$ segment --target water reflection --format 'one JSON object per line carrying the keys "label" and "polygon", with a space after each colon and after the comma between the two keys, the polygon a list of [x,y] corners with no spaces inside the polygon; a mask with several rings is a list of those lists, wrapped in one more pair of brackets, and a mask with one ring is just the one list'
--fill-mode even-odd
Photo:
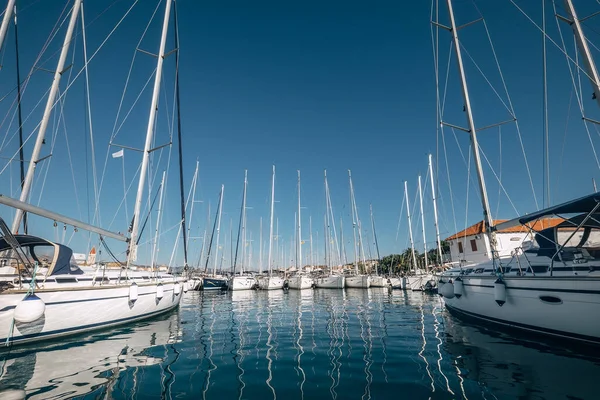
{"label": "water reflection", "polygon": [[600,359],[597,348],[582,349],[575,351],[557,344],[546,344],[535,341],[521,340],[505,334],[461,322],[451,316],[445,316],[444,321],[448,339],[444,348],[455,358],[456,363],[465,379],[477,381],[488,392],[500,398],[577,398],[586,399],[597,398],[597,389],[594,383],[600,369]]}
{"label": "water reflection", "polygon": [[[10,395],[14,398],[42,399],[80,396],[100,388],[108,396],[116,390],[122,390],[117,382],[121,372],[128,370],[133,380],[127,389],[130,399],[136,395],[139,383],[139,376],[144,368],[163,363],[168,359],[170,350],[166,346],[180,340],[179,315],[171,312],[170,314],[151,321],[137,324],[112,331],[74,337],[64,341],[57,341],[37,347],[31,346],[6,350],[0,354],[0,399]],[[162,370],[168,377],[162,381],[166,392],[172,373]],[[151,350],[164,346],[162,354]]]}
{"label": "water reflection", "polygon": [[27,348],[0,353],[0,399],[12,395],[37,399],[55,398],[110,399],[183,398],[223,399],[228,398],[260,399],[345,398],[377,399],[394,397],[450,399],[529,398],[596,398],[595,378],[600,372],[600,361],[594,352],[578,353],[498,334],[462,323],[447,315],[438,297],[416,292],[372,289],[289,291],[240,291],[225,293],[188,293],[177,312],[152,321],[92,335],[76,337],[39,348]]}

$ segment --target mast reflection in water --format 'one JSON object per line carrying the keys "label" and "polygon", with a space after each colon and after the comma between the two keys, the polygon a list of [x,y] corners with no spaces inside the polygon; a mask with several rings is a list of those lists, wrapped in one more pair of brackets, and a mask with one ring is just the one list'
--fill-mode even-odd
{"label": "mast reflection in water", "polygon": [[20,398],[145,399],[149,398],[258,399],[311,399],[315,398],[350,399],[376,399],[402,396],[406,398],[478,399],[501,398],[596,398],[594,377],[600,373],[598,350],[580,352],[523,340],[459,322],[444,312],[438,297],[416,292],[392,291],[381,288],[337,290],[200,292],[188,293],[178,311],[147,322],[34,347],[5,350],[0,354],[0,398]]}

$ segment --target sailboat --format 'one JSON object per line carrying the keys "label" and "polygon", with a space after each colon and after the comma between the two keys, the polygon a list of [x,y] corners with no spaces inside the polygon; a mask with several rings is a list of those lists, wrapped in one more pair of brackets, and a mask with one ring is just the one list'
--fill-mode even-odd
{"label": "sailboat", "polygon": [[[245,170],[244,185],[241,211],[240,214],[240,221],[233,267],[233,275],[227,280],[227,288],[230,290],[247,290],[254,289],[257,283],[255,278],[251,275],[244,273],[244,264],[246,261],[246,208],[247,180],[247,170]],[[236,276],[237,266],[238,253],[240,241],[240,236],[242,240],[242,262],[240,265],[240,273]]]}
{"label": "sailboat", "polygon": [[[24,234],[13,234],[20,226],[24,213],[34,214],[100,235],[103,245],[105,237],[127,242],[129,246],[127,267],[131,266],[136,259],[139,234],[140,211],[148,169],[159,98],[168,27],[172,8],[176,20],[176,10],[170,0],[165,1],[165,9],[145,144],[140,172],[130,238],[27,203],[33,182],[34,174],[50,117],[59,89],[59,84],[74,30],[82,5],[82,0],[74,0],[64,41],[56,70],[19,200],[0,195],[0,204],[15,208],[16,212],[12,231],[0,218],[0,258],[1,262],[0,273],[3,277],[0,283],[0,340],[8,345],[43,340],[126,323],[154,316],[177,307],[187,286],[184,279],[158,272],[133,271],[128,267],[110,271],[99,265],[94,268],[81,268],[74,263],[71,248],[43,238]],[[176,48],[179,49],[177,34],[175,34]]]}
{"label": "sailboat", "polygon": [[[535,212],[495,225],[491,215],[481,162],[474,121],[451,0],[447,0],[450,23],[462,86],[471,143],[483,206],[485,231],[492,248],[492,261],[463,268],[455,268],[443,273],[439,282],[439,291],[443,298],[447,309],[459,317],[470,318],[499,326],[586,343],[600,343],[600,322],[596,316],[600,307],[600,260],[598,253],[600,226],[600,193],[596,193]],[[593,86],[595,99],[600,98],[600,79],[574,7],[571,0],[565,0],[565,7],[569,14],[568,20],[574,31],[579,49],[584,59]],[[523,225],[531,234],[534,240],[526,242],[510,259],[498,258],[496,250],[496,231]],[[543,219],[554,215],[560,217],[565,221],[553,227],[543,227]]]}
{"label": "sailboat", "polygon": [[270,216],[269,239],[268,260],[267,258],[268,266],[268,275],[258,279],[258,285],[260,289],[268,290],[283,289],[284,281],[282,277],[273,274],[272,266],[273,266],[272,254],[273,240],[273,232],[275,192],[275,167],[273,164],[272,171],[272,182]]}
{"label": "sailboat", "polygon": [[[219,261],[219,243],[222,212],[224,189],[224,185],[221,185],[221,189],[219,197],[219,203],[217,213],[217,217],[215,220],[215,224],[213,228],[213,235],[216,227],[216,241],[213,268],[212,274],[203,277],[203,290],[219,290],[227,288],[227,279],[221,275],[217,275],[217,265]],[[207,270],[209,261],[212,244],[213,236],[211,235],[205,267]]]}
{"label": "sailboat", "polygon": [[326,169],[324,172],[326,204],[325,227],[324,240],[325,238],[325,248],[327,265],[329,269],[329,273],[324,276],[319,276],[315,278],[315,286],[318,288],[339,288],[343,289],[345,286],[345,276],[340,274],[335,274],[333,271],[331,258],[331,244],[332,242],[330,226],[330,222],[333,223],[333,227],[335,239],[335,246],[338,251],[338,260],[339,258],[339,249],[337,246],[337,235],[335,232],[335,221],[333,217],[333,212],[331,202]]}
{"label": "sailboat", "polygon": [[301,207],[300,184],[300,171],[297,171],[298,175],[298,180],[297,184],[298,196],[297,229],[296,258],[296,270],[295,274],[288,278],[288,285],[290,289],[295,289],[300,290],[313,288],[314,284],[312,277],[303,273],[302,259],[301,218]]}
{"label": "sailboat", "polygon": [[[412,274],[406,277],[406,284],[403,288],[417,291],[421,291],[426,289],[433,284],[429,282],[433,280],[433,276],[427,272],[417,267],[417,259],[415,253],[413,236],[411,215],[410,210],[408,192],[408,185],[406,181],[404,182],[405,190],[405,200],[407,207],[407,217],[409,232],[409,236],[411,247],[411,252],[413,268]],[[419,178],[419,184],[420,182],[420,176]]]}
{"label": "sailboat", "polygon": [[[358,214],[354,195],[354,191],[351,173],[348,169],[350,191],[351,207],[353,227],[354,247],[354,264],[355,270],[353,275],[346,276],[345,281],[346,287],[351,288],[369,288],[371,285],[371,276],[366,274],[360,274],[358,266],[359,252],[360,251],[363,266],[366,267],[365,263],[364,252],[362,244],[362,237],[360,221]],[[358,237],[359,241],[357,243],[357,227],[358,229]]]}
{"label": "sailboat", "polygon": [[370,203],[369,207],[370,211],[370,216],[372,231],[373,241],[375,245],[377,254],[377,264],[375,264],[375,274],[371,276],[371,287],[391,287],[392,283],[388,278],[384,276],[380,276],[378,271],[379,263],[381,259],[380,256],[378,243],[376,234],[375,229],[375,224],[373,214],[372,206]]}

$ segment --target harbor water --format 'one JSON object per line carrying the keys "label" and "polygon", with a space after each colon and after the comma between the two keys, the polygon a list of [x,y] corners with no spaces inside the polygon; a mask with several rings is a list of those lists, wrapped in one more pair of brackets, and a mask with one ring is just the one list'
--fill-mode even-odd
{"label": "harbor water", "polygon": [[595,379],[600,373],[600,356],[597,350],[579,351],[525,339],[464,323],[449,315],[437,295],[373,288],[337,290],[207,292],[188,292],[178,310],[148,321],[20,348],[4,349],[0,354],[0,399],[187,399],[384,399],[388,398],[435,399],[538,399],[597,398]]}

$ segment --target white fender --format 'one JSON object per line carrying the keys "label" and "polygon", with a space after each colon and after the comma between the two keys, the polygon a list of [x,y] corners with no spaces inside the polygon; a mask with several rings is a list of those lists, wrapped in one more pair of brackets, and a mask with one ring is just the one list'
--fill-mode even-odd
{"label": "white fender", "polygon": [[450,280],[444,284],[440,290],[442,295],[447,298],[450,299],[455,297],[454,290],[454,286],[453,284]]}
{"label": "white fender", "polygon": [[14,310],[14,320],[21,323],[29,323],[37,320],[43,316],[45,312],[45,305],[44,301],[34,294],[30,294],[18,303]]}
{"label": "white fender", "polygon": [[459,277],[457,277],[454,282],[454,294],[456,298],[459,298],[464,294],[463,289],[463,282],[461,278]]}
{"label": "white fender", "polygon": [[138,298],[138,287],[136,283],[134,282],[130,285],[129,292],[129,299],[132,303],[136,301]]}
{"label": "white fender", "polygon": [[183,282],[183,289],[184,293],[188,293],[187,292],[189,289],[189,280],[188,282],[187,280]]}
{"label": "white fender", "polygon": [[156,288],[156,298],[160,300],[161,299],[163,298],[164,294],[164,288],[162,284],[163,283],[159,283]]}
{"label": "white fender", "polygon": [[500,306],[503,306],[505,303],[507,298],[506,291],[506,286],[504,282],[501,278],[498,278],[494,283],[494,295],[496,303]]}
{"label": "white fender", "polygon": [[177,282],[174,285],[174,293],[176,296],[180,294],[181,292],[181,283]]}
{"label": "white fender", "polygon": [[445,282],[444,282],[440,279],[438,282],[438,294],[439,296],[443,296],[443,294],[442,289],[445,284]]}

